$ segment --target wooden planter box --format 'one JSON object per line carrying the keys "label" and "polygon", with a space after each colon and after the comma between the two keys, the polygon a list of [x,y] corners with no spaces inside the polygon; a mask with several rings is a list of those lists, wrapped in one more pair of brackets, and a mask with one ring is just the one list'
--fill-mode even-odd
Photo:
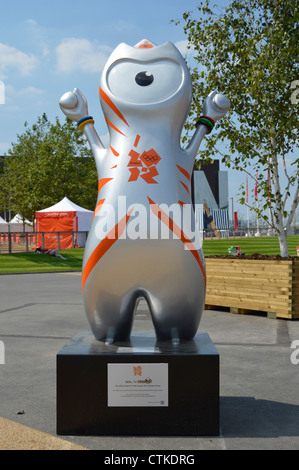
{"label": "wooden planter box", "polygon": [[206,301],[206,308],[219,307],[229,307],[233,313],[247,313],[247,311],[259,311],[266,312],[270,315],[279,318],[295,319],[299,317],[299,260],[257,260],[242,258],[229,259],[221,258],[206,258],[207,282]]}

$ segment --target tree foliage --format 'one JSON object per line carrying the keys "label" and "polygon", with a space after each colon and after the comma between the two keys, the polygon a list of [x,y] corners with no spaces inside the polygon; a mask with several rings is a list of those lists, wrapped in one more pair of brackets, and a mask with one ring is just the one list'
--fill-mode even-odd
{"label": "tree foliage", "polygon": [[[186,131],[193,129],[204,100],[208,93],[214,90],[225,94],[231,100],[231,112],[217,126],[218,131],[207,139],[205,148],[201,153],[201,158],[213,158],[222,154],[222,160],[226,165],[246,172],[254,181],[258,172],[258,186],[259,200],[263,201],[262,206],[253,208],[279,233],[282,254],[287,255],[286,241],[285,236],[293,219],[299,200],[298,107],[291,99],[292,93],[291,84],[298,78],[299,38],[298,22],[299,18],[298,0],[232,0],[229,6],[222,8],[211,4],[210,0],[201,1],[197,9],[183,14],[184,30],[188,37],[189,47],[193,49],[196,66],[191,69],[194,88],[194,98]],[[240,203],[246,203],[244,187]],[[286,181],[285,188],[281,184],[282,177]],[[290,206],[289,212],[286,211],[287,202]],[[221,152],[222,146],[228,150]]]}
{"label": "tree foliage", "polygon": [[21,215],[33,222],[35,212],[50,206],[60,201],[65,196],[77,204],[91,210],[95,208],[97,191],[97,174],[94,160],[90,151],[87,147],[85,138],[73,122],[67,119],[62,125],[57,118],[54,124],[50,122],[44,113],[31,128],[25,122],[25,132],[17,137],[17,141],[13,143],[4,160],[3,172],[1,176],[0,195],[0,207],[4,210],[10,210]]}

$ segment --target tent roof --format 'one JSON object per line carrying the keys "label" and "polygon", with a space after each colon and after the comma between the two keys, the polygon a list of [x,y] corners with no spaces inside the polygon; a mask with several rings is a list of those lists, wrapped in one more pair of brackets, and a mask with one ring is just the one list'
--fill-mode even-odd
{"label": "tent roof", "polygon": [[[21,215],[20,214],[16,214],[12,220],[10,220],[10,223],[19,224],[23,224],[23,219]],[[25,224],[30,224],[31,226],[31,222],[26,219],[24,221]]]}
{"label": "tent roof", "polygon": [[91,213],[93,212],[79,206],[71,201],[66,197],[61,200],[61,201],[54,205],[48,208],[38,211],[39,212],[68,212],[72,211],[81,212]]}
{"label": "tent roof", "polygon": [[7,224],[7,223],[0,215],[0,224]]}

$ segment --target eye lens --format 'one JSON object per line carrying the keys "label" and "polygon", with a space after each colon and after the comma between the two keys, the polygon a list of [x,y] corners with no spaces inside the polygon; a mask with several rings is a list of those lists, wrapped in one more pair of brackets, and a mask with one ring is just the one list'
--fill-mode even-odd
{"label": "eye lens", "polygon": [[146,71],[141,71],[143,72],[138,73],[135,78],[136,83],[140,86],[146,86],[150,85],[153,81],[154,79],[153,75],[148,75]]}

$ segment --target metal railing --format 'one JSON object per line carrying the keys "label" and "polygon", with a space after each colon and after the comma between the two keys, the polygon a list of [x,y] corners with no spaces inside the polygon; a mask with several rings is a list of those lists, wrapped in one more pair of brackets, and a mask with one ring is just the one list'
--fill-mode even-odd
{"label": "metal railing", "polygon": [[86,243],[88,232],[82,232],[0,232],[0,253],[2,254],[6,253],[31,252],[39,247],[43,249],[52,248],[59,249],[65,249],[66,242],[69,248],[84,247]]}
{"label": "metal railing", "polygon": [[[250,228],[249,230],[246,228],[232,229],[218,230],[218,235],[219,233],[220,238],[231,238],[254,237],[258,237],[277,236],[277,232],[275,230],[263,227],[258,229],[254,228]],[[205,229],[203,232],[203,239],[216,239],[217,237],[215,233],[212,229]]]}
{"label": "metal railing", "polygon": [[[88,234],[88,231],[76,232],[64,231],[66,232],[0,232],[0,254],[8,253],[31,252],[40,247],[44,249],[52,249],[54,248],[60,250],[65,248],[67,242],[67,248],[85,247]],[[248,231],[247,229],[231,230],[220,230],[218,231],[220,238],[258,237],[276,236],[275,231],[264,228],[257,229],[252,228]],[[202,239],[216,239],[216,233],[212,230],[204,230],[199,232]],[[297,230],[294,234],[299,234]]]}

